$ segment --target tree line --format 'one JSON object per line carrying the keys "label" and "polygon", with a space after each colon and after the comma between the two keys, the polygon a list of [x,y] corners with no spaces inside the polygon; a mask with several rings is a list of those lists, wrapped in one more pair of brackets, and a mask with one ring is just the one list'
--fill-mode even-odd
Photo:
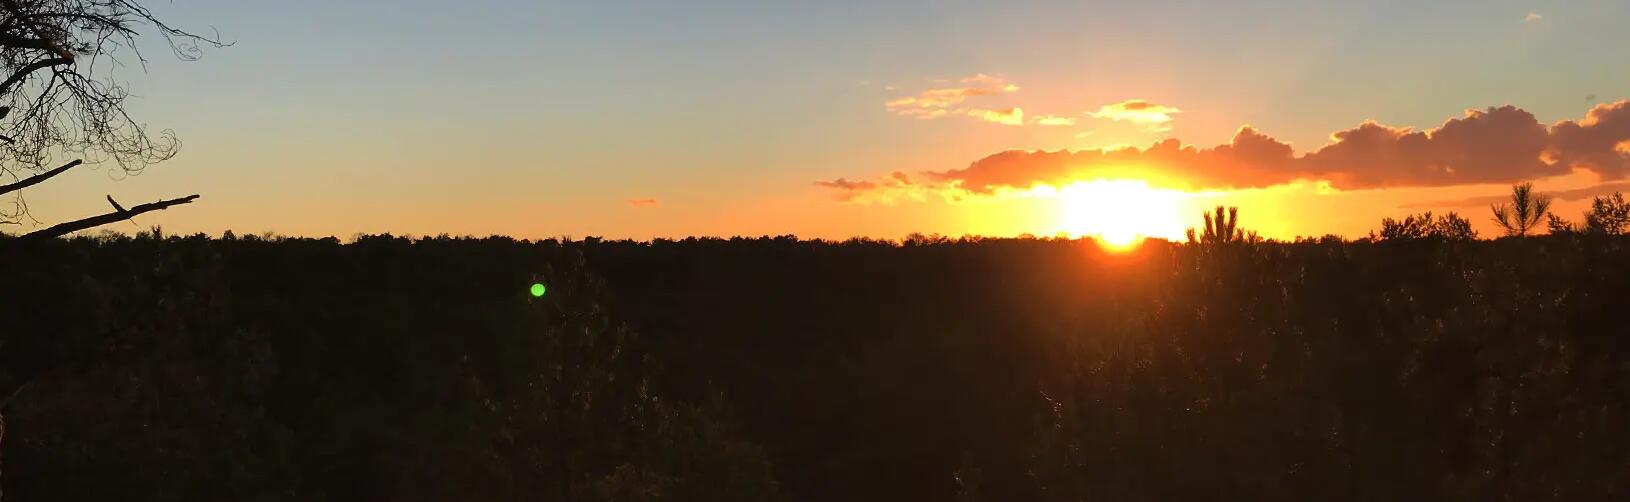
{"label": "tree line", "polygon": [[[1630,378],[1622,313],[1630,306],[1621,278],[1630,272],[1630,250],[1622,236],[1481,240],[1426,238],[1264,240],[1251,237],[1237,209],[1218,212],[1192,244],[1151,241],[1126,254],[1107,252],[1090,240],[913,237],[904,241],[808,241],[791,237],[636,241],[367,237],[355,240],[112,234],[51,241],[0,240],[14,258],[0,275],[0,290],[29,292],[0,303],[0,390],[8,429],[0,445],[5,495],[15,499],[222,499],[892,500],[907,499],[1014,500],[1268,500],[1414,498],[1457,500],[1613,499],[1626,496]],[[528,293],[533,283],[549,285],[541,298]]]}
{"label": "tree line", "polygon": [[[1533,234],[1543,222],[1549,233],[1556,235],[1623,235],[1630,226],[1630,205],[1620,192],[1593,197],[1590,208],[1583,215],[1579,224],[1550,212],[1552,197],[1534,192],[1532,182],[1513,185],[1510,201],[1490,205],[1492,220],[1506,237],[1523,237]],[[1470,221],[1453,212],[1437,216],[1428,211],[1398,219],[1384,218],[1379,232],[1371,232],[1370,239],[1385,240],[1436,238],[1454,240],[1477,239],[1477,234],[1471,227]]]}

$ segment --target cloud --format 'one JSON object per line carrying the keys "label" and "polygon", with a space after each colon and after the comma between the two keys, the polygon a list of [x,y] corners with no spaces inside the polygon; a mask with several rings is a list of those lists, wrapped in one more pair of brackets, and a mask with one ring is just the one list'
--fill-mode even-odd
{"label": "cloud", "polygon": [[[1017,92],[1020,88],[1000,77],[981,73],[958,80],[957,85],[931,88],[914,95],[899,97],[887,101],[883,104],[889,112],[898,116],[928,119],[956,116],[964,116],[991,123],[1014,126],[1030,125],[1045,126],[1074,126],[1079,121],[1073,117],[1046,115],[1032,117],[1027,121],[1023,110],[1019,107],[989,108],[966,106],[971,99],[998,96]],[[1165,131],[1164,124],[1171,121],[1170,114],[1177,113],[1178,109],[1135,100],[1106,106],[1100,111],[1105,118],[1133,121],[1151,126],[1151,130]],[[944,80],[936,80],[937,84],[951,84]]]}
{"label": "cloud", "polygon": [[828,181],[816,181],[815,185],[833,190],[833,198],[838,201],[864,204],[875,203],[890,204],[901,198],[920,200],[925,197],[927,187],[916,184],[910,175],[902,171],[895,170],[875,181],[839,179]]}
{"label": "cloud", "polygon": [[1533,23],[1539,21],[1544,17],[1534,12],[1529,12],[1523,19],[1523,23]]}
{"label": "cloud", "polygon": [[[1335,189],[1425,187],[1516,182],[1586,170],[1610,181],[1630,177],[1630,100],[1594,106],[1581,121],[1561,121],[1548,128],[1527,111],[1510,105],[1470,111],[1427,130],[1388,126],[1371,121],[1331,134],[1331,143],[1299,156],[1288,144],[1250,126],[1241,127],[1229,142],[1207,148],[1185,145],[1173,138],[1159,141],[1146,148],[1123,147],[1069,151],[1006,151],[992,154],[959,169],[926,172],[914,189],[988,195],[1003,189],[1025,190],[1037,184],[1059,185],[1082,179],[1136,177],[1180,189],[1216,189],[1261,187],[1304,180],[1325,182]],[[1161,106],[1144,102],[1110,109],[1148,110]]]}
{"label": "cloud", "polygon": [[936,118],[962,112],[953,108],[972,98],[1012,93],[1020,88],[1000,78],[984,74],[977,74],[960,80],[960,86],[928,89],[914,96],[901,97],[885,102],[885,108],[896,115],[926,119]]}
{"label": "cloud", "polygon": [[969,116],[975,117],[985,121],[1006,125],[1024,125],[1024,111],[1020,108],[1015,107],[1001,110],[989,110],[975,109],[968,112]]}
{"label": "cloud", "polygon": [[877,187],[877,183],[866,181],[852,181],[845,178],[839,178],[831,181],[818,181],[814,183],[819,186],[836,189],[845,192],[851,192],[869,190]]}
{"label": "cloud", "polygon": [[640,198],[636,199],[631,199],[626,202],[631,206],[639,208],[648,207],[653,207],[659,205],[659,200],[652,198]]}
{"label": "cloud", "polygon": [[1630,173],[1630,100],[1594,106],[1583,120],[1577,121],[1562,121],[1551,128],[1551,143],[1545,154],[1547,161],[1572,168],[1586,169],[1594,172],[1606,179],[1621,179]]}
{"label": "cloud", "polygon": [[1076,118],[1050,115],[1043,115],[1034,117],[1030,121],[1032,124],[1044,126],[1074,126],[1077,122]]}
{"label": "cloud", "polygon": [[1333,142],[1299,160],[1298,165],[1306,175],[1332,180],[1334,186],[1346,188],[1370,188],[1394,186],[1434,186],[1502,182],[1568,173],[1566,166],[1549,164],[1541,159],[1550,140],[1547,128],[1528,112],[1510,105],[1479,110],[1468,110],[1464,116],[1448,120],[1440,127],[1426,131],[1389,127],[1371,121],[1332,135]]}
{"label": "cloud", "polygon": [[1173,121],[1172,115],[1182,111],[1174,107],[1158,104],[1139,99],[1133,99],[1117,103],[1103,105],[1097,112],[1086,112],[1090,116],[1096,118],[1130,122],[1147,126],[1154,130],[1169,130],[1168,124]]}
{"label": "cloud", "polygon": [[1285,173],[1294,160],[1290,146],[1246,126],[1240,129],[1230,143],[1207,149],[1186,146],[1174,139],[1162,140],[1143,150],[1133,147],[1048,152],[1011,150],[991,155],[972,163],[967,168],[927,173],[930,178],[955,188],[977,194],[988,195],[1002,188],[1025,189],[1039,183],[1057,185],[1080,179],[1158,174],[1189,181],[1197,186],[1263,186],[1288,180]]}

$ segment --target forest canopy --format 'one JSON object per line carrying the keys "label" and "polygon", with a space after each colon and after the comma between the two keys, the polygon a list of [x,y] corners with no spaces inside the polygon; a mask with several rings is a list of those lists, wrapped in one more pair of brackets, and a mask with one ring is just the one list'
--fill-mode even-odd
{"label": "forest canopy", "polygon": [[[29,250],[36,265],[0,274],[3,290],[36,292],[0,303],[12,323],[0,333],[4,385],[24,387],[10,399],[5,450],[5,495],[27,499],[315,498],[488,499],[527,495],[572,500],[943,500],[1127,500],[1616,499],[1627,495],[1623,466],[1630,461],[1623,313],[1630,305],[1621,277],[1630,276],[1630,243],[1622,237],[1586,234],[1478,241],[1444,239],[1152,242],[1130,253],[1108,253],[1089,240],[990,239],[821,242],[784,238],[574,242],[372,236],[354,240],[146,235],[49,241]],[[550,285],[542,298],[529,294],[534,282]]]}

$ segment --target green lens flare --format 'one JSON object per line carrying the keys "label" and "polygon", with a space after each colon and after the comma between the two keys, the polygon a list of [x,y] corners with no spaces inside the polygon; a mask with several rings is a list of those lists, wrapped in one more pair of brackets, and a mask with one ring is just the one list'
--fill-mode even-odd
{"label": "green lens flare", "polygon": [[534,297],[541,297],[545,295],[547,289],[546,286],[540,283],[535,283],[530,286],[530,294]]}

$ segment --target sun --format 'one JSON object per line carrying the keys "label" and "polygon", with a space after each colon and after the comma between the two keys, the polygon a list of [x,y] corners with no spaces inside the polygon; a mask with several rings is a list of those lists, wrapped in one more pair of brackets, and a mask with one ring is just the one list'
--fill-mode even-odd
{"label": "sun", "polygon": [[1148,237],[1176,240],[1183,237],[1184,223],[1181,212],[1185,192],[1150,187],[1145,180],[1094,180],[1077,182],[1056,190],[1059,206],[1059,230],[1075,237],[1092,236],[1111,250],[1128,250]]}

